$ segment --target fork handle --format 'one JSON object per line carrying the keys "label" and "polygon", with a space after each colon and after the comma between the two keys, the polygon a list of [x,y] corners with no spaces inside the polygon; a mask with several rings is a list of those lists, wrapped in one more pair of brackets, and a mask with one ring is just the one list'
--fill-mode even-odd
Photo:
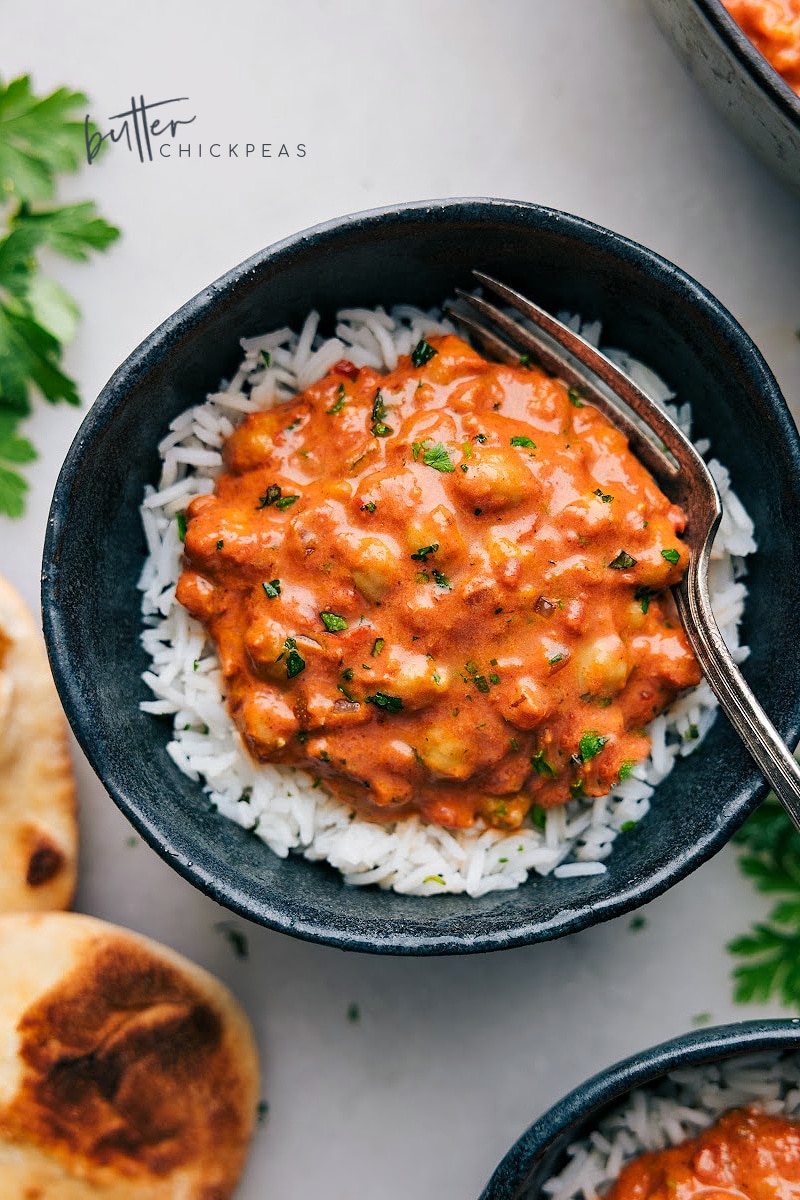
{"label": "fork handle", "polygon": [[723,640],[713,615],[707,591],[692,584],[687,575],[674,590],[681,619],[702,670],[720,705],[796,827],[800,832],[800,765],[787,747],[746,682]]}

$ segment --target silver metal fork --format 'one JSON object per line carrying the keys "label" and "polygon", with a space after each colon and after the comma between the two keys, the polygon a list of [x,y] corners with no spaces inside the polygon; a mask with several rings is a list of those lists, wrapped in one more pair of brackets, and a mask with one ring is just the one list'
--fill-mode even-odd
{"label": "silver metal fork", "polygon": [[632,450],[654,477],[668,497],[681,506],[688,520],[684,537],[689,549],[689,565],[680,583],[673,589],[684,628],[703,672],[733,726],[794,823],[800,831],[800,768],[747,684],[724,643],[713,614],[708,587],[709,552],[722,514],[722,506],[717,487],[702,457],[677,425],[615,364],[575,332],[516,291],[478,270],[474,274],[481,286],[537,327],[533,331],[484,298],[459,290],[458,295],[471,312],[447,306],[448,313],[470,330],[498,360],[518,365],[522,353],[531,355],[549,372],[581,391],[581,396],[600,410],[627,436]]}

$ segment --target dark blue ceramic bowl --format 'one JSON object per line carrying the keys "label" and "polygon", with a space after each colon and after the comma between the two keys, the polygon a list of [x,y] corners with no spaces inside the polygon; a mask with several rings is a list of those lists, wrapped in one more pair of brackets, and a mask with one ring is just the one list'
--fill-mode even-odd
{"label": "dark blue ceramic bowl", "polygon": [[53,500],[44,554],[43,599],[45,631],[57,685],[76,735],[108,792],[147,841],[182,875],[235,912],[278,930],[349,949],[408,954],[486,951],[557,937],[629,910],[661,892],[718,850],[764,794],[766,788],[726,721],[720,717],[700,754],[682,760],[658,791],[648,820],[619,840],[603,876],[533,880],[513,893],[426,899],[345,887],[335,871],[294,857],[281,861],[254,837],[213,811],[196,784],[180,773],[166,754],[169,725],[140,712],[137,704],[149,695],[140,678],[148,663],[140,646],[139,594],[135,586],[146,550],[137,512],[144,485],[159,476],[157,444],[172,419],[231,373],[240,355],[239,337],[301,321],[312,305],[328,320],[338,306],[442,302],[478,266],[519,287],[553,310],[565,308],[602,320],[608,344],[623,346],[655,368],[695,410],[697,436],[709,435],[755,521],[761,550],[751,569],[746,635],[753,649],[744,672],[786,741],[795,744],[800,733],[800,649],[794,623],[800,572],[800,455],[796,431],[773,378],[746,334],[708,293],[674,266],[636,244],[576,217],[530,205],[489,199],[427,203],[342,218],[267,248],[201,292],[153,333],[114,374],[89,413],[66,459]]}
{"label": "dark blue ceramic bowl", "polygon": [[565,1166],[567,1146],[589,1133],[609,1110],[617,1107],[633,1088],[651,1086],[675,1069],[708,1064],[732,1057],[763,1052],[800,1050],[800,1019],[740,1023],[695,1031],[647,1050],[610,1067],[578,1087],[548,1111],[524,1133],[500,1163],[479,1200],[547,1200],[541,1186]]}
{"label": "dark blue ceramic bowl", "polygon": [[800,192],[800,99],[749,40],[719,0],[648,0],[656,18],[668,35],[691,74],[739,135],[766,164],[796,192]]}

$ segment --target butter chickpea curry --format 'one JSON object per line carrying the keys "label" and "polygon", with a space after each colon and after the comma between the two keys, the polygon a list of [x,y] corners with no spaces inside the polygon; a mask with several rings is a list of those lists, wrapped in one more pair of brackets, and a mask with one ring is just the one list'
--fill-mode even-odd
{"label": "butter chickpea curry", "polygon": [[749,39],[792,89],[800,95],[800,0],[723,0],[724,5]]}
{"label": "butter chickpea curry", "polygon": [[177,598],[204,625],[218,648],[230,711],[255,759],[308,768],[336,795],[372,819],[388,820],[414,813],[443,826],[463,829],[479,819],[509,829],[576,795],[601,796],[650,752],[644,726],[701,677],[667,590],[685,570],[684,519],[629,450],[624,436],[576,392],[523,360],[516,368],[489,362],[455,335],[423,341],[387,375],[341,361],[325,378],[291,401],[248,416],[229,439],[215,493],[195,499],[184,515],[185,563]]}
{"label": "butter chickpea curry", "polygon": [[696,1138],[668,1150],[645,1153],[626,1166],[604,1200],[700,1200],[787,1200],[800,1194],[800,1127],[783,1117],[767,1115],[753,1108],[728,1112],[711,1128],[704,1131]]}

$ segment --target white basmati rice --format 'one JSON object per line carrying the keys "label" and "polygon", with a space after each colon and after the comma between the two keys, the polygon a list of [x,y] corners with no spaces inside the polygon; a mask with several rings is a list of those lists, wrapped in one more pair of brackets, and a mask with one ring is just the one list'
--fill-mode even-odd
{"label": "white basmati rice", "polygon": [[650,1087],[633,1090],[587,1134],[567,1148],[568,1161],[561,1171],[542,1184],[541,1192],[555,1200],[598,1200],[617,1179],[623,1166],[646,1151],[666,1149],[696,1137],[704,1129],[714,1124],[728,1110],[751,1105],[766,1113],[800,1120],[800,1054],[796,1052],[777,1053],[771,1052],[732,1057],[718,1063],[676,1070]]}
{"label": "white basmati rice", "polygon": [[[145,627],[142,642],[153,663],[143,678],[156,698],[141,705],[149,714],[173,717],[173,737],[166,750],[187,776],[200,781],[218,811],[253,832],[281,857],[295,850],[311,860],[328,860],[351,885],[373,884],[418,896],[465,892],[472,896],[518,886],[532,872],[564,878],[602,873],[616,836],[645,816],[654,787],[668,774],[677,758],[700,745],[713,721],[717,702],[704,681],[651,725],[652,755],[600,802],[580,799],[547,812],[544,827],[510,832],[481,827],[451,833],[411,816],[388,826],[365,821],[301,770],[257,764],[248,754],[225,708],[219,662],[201,627],[174,599],[182,564],[176,516],[195,496],[211,492],[221,465],[219,448],[242,415],[281,402],[323,377],[343,355],[359,366],[391,371],[401,354],[409,354],[420,338],[453,331],[438,311],[426,312],[404,305],[390,311],[351,309],[338,313],[335,339],[324,340],[318,335],[319,314],[311,312],[299,335],[286,328],[241,342],[245,358],[234,378],[200,404],[175,418],[160,445],[164,469],[157,488],[148,488],[141,507],[148,554],[139,583]],[[711,596],[723,636],[738,662],[748,651],[737,642],[745,598],[743,557],[755,551],[752,522],[731,490],[727,470],[713,460],[709,465],[721,489],[725,514],[712,551]],[[620,351],[610,353],[689,433],[689,406],[676,407],[662,380]],[[596,322],[581,331],[596,342],[601,330]]]}

